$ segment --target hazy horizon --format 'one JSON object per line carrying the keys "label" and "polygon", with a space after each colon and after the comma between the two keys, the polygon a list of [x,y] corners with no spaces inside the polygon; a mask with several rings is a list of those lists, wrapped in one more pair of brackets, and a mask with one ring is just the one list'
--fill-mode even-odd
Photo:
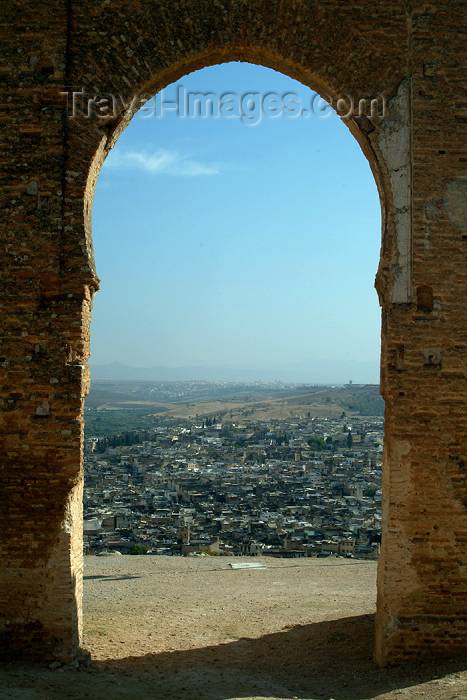
{"label": "hazy horizon", "polygon": [[287,369],[278,370],[250,367],[220,366],[153,366],[147,367],[130,365],[117,361],[104,364],[96,364],[91,362],[91,375],[93,380],[136,381],[190,381],[253,382],[272,382],[296,384],[323,385],[344,385],[350,381],[354,384],[379,384],[379,381],[357,381],[351,376],[330,377],[326,380],[317,380],[313,378],[313,373],[293,366]]}

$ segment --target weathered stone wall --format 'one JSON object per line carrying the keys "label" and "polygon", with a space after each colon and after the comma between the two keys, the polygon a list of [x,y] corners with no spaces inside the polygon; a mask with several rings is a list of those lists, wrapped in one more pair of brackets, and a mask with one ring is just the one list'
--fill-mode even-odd
{"label": "weathered stone wall", "polygon": [[90,306],[97,282],[92,253],[90,217],[94,184],[105,156],[132,114],[122,114],[112,120],[67,118],[61,89],[66,86],[124,95],[150,93],[194,69],[231,60],[246,60],[275,68],[330,96],[384,94],[388,101],[387,119],[358,119],[348,124],[370,162],[380,192],[383,214],[382,248],[377,283],[382,309],[382,389],[386,404],[383,547],[379,570],[375,655],[380,664],[427,652],[450,653],[467,645],[465,513],[467,311],[466,307],[465,152],[465,115],[462,111],[463,45],[458,28],[465,2],[452,0],[435,3],[360,0],[53,0],[46,3],[6,0],[1,9],[1,39],[6,61],[1,68],[2,152],[1,199],[2,203],[0,383],[1,501],[0,637],[3,651],[44,658],[71,658],[80,642],[82,569],[81,533],[82,445],[82,407],[87,388]]}

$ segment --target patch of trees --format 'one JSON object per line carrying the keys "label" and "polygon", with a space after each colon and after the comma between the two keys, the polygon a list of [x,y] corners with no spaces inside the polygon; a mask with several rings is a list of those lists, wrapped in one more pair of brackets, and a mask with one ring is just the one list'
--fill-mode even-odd
{"label": "patch of trees", "polygon": [[384,402],[382,398],[375,388],[374,390],[358,391],[352,392],[345,403],[346,408],[352,411],[358,412],[360,415],[367,416],[384,416]]}
{"label": "patch of trees", "polygon": [[327,436],[324,440],[321,436],[313,436],[308,439],[307,443],[311,449],[319,451],[324,450],[330,448],[333,444],[333,439],[331,436]]}
{"label": "patch of trees", "polygon": [[99,453],[103,453],[110,447],[128,446],[142,443],[143,442],[157,441],[157,436],[153,433],[146,431],[141,432],[137,431],[129,431],[125,432],[98,438],[95,448],[95,452]]}
{"label": "patch of trees", "polygon": [[289,437],[286,432],[282,434],[280,434],[276,435],[275,439],[276,445],[280,446],[283,445],[289,445]]}
{"label": "patch of trees", "polygon": [[314,450],[322,450],[326,449],[326,445],[325,440],[321,437],[317,436],[313,436],[309,438],[307,442],[310,448]]}
{"label": "patch of trees", "polygon": [[147,554],[148,548],[146,545],[140,544],[135,544],[129,549],[128,553],[131,555],[143,555]]}

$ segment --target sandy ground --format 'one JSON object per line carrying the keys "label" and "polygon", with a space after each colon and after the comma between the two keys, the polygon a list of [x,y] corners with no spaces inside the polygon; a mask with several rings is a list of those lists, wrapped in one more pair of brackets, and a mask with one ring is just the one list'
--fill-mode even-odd
{"label": "sandy ground", "polygon": [[77,668],[63,667],[0,665],[0,698],[23,700],[78,698],[106,699],[205,700],[259,699],[344,700],[384,699],[467,700],[467,664],[458,659],[379,671],[373,664],[371,654],[375,601],[376,563],[334,559],[312,560],[247,559],[266,564],[265,570],[232,570],[228,564],[242,560],[220,557],[192,558],[124,556],[120,557],[87,557],[85,567],[85,625],[84,644],[92,656],[92,661]]}

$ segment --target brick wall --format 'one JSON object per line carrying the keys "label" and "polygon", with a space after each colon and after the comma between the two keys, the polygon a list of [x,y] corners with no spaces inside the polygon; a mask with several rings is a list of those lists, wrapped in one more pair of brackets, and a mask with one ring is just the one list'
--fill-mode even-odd
{"label": "brick wall", "polygon": [[452,0],[435,3],[362,0],[169,0],[52,0],[46,4],[6,0],[0,11],[4,62],[1,67],[1,207],[0,461],[1,506],[0,635],[2,652],[47,658],[72,658],[80,643],[82,570],[81,524],[82,454],[82,407],[88,384],[89,323],[92,295],[98,285],[93,259],[90,223],[94,185],[104,158],[131,116],[130,112],[108,120],[67,117],[62,88],[68,86],[129,96],[142,92],[151,93],[193,69],[230,60],[246,60],[275,68],[332,97],[385,94],[388,106],[386,119],[357,119],[348,125],[370,162],[380,192],[383,214],[382,248],[377,284],[382,310],[381,388],[386,402],[386,439],[383,509],[383,551],[379,566],[375,651],[379,664],[426,653],[451,653],[465,646],[467,637],[465,480],[466,446],[466,351],[467,345],[465,196],[466,192],[465,109],[461,101],[466,51],[458,29],[464,2]]}

